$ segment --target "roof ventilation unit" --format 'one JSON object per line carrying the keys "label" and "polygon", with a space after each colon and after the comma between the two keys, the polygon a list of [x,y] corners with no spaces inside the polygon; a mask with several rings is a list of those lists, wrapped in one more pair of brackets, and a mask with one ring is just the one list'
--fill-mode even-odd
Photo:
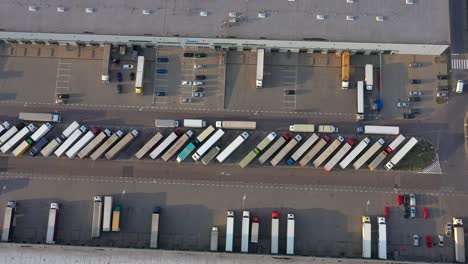
{"label": "roof ventilation unit", "polygon": [[57,12],[63,13],[64,11],[65,13],[65,8],[63,7],[57,7]]}
{"label": "roof ventilation unit", "polygon": [[143,11],[142,9],[142,14],[145,15],[150,15],[151,14],[151,10],[145,9]]}
{"label": "roof ventilation unit", "polygon": [[382,16],[376,16],[376,21],[381,22],[385,21],[384,20],[384,17]]}
{"label": "roof ventilation unit", "polygon": [[208,16],[208,12],[206,11],[200,11],[200,16],[204,17]]}
{"label": "roof ventilation unit", "polygon": [[266,12],[259,12],[258,14],[258,18],[263,18],[261,19],[266,18]]}
{"label": "roof ventilation unit", "polygon": [[324,20],[325,18],[325,16],[323,15],[316,15],[316,19],[319,20]]}
{"label": "roof ventilation unit", "polygon": [[350,21],[354,21],[355,20],[355,16],[349,15],[347,17],[346,15],[346,20]]}
{"label": "roof ventilation unit", "polygon": [[86,7],[85,12],[90,14],[93,13],[94,13],[94,8],[87,8]]}
{"label": "roof ventilation unit", "polygon": [[34,12],[38,10],[38,7],[36,6],[29,6],[28,9],[30,12]]}

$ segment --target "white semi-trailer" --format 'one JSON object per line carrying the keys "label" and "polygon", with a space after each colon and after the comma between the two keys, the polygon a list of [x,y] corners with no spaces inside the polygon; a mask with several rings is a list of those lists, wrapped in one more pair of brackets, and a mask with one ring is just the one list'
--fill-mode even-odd
{"label": "white semi-trailer", "polygon": [[112,196],[104,196],[104,208],[103,212],[102,231],[105,232],[110,232],[111,230],[112,210],[113,200]]}
{"label": "white semi-trailer", "polygon": [[363,81],[358,81],[357,84],[357,105],[356,120],[363,120],[365,119],[364,106],[364,85]]}
{"label": "white semi-trailer", "polygon": [[171,133],[168,137],[152,151],[149,155],[151,159],[157,159],[173,142],[177,140],[177,139],[183,132],[183,130],[181,129],[176,129],[175,131]]}
{"label": "white semi-trailer", "polygon": [[176,152],[180,150],[193,135],[193,131],[189,130],[180,137],[169,149],[165,152],[161,158],[165,161],[167,162],[168,160],[176,154]]}
{"label": "white semi-trailer", "polygon": [[390,170],[399,163],[418,142],[418,140],[414,137],[412,137],[399,151],[395,154],[385,166],[387,170]]}
{"label": "white semi-trailer", "polygon": [[276,166],[298,143],[302,140],[302,137],[299,135],[297,135],[287,143],[271,160],[270,163],[272,166]]}
{"label": "white semi-trailer", "polygon": [[89,131],[74,144],[66,153],[67,157],[72,159],[73,158],[77,155],[79,151],[87,145],[96,135],[99,131],[96,127],[95,129]]}
{"label": "white semi-trailer", "polygon": [[12,137],[21,129],[25,126],[17,125],[19,126],[13,126],[8,129],[1,137],[0,135],[0,145],[3,145],[5,143]]}
{"label": "white semi-trailer", "polygon": [[98,147],[109,137],[113,134],[111,132],[109,129],[105,129],[99,133],[95,138],[78,153],[79,158],[82,159],[86,157],[91,153]]}
{"label": "white semi-trailer", "polygon": [[65,129],[62,133],[62,137],[66,139],[67,138],[76,130],[80,127],[80,124],[77,122],[75,121],[69,125]]}
{"label": "white semi-trailer", "polygon": [[184,119],[183,121],[183,125],[184,127],[193,128],[203,128],[207,126],[207,125],[206,121],[199,119]]}
{"label": "white semi-trailer", "polygon": [[61,121],[61,117],[59,114],[41,113],[28,113],[20,112],[19,115],[19,119],[25,121],[47,122],[59,122]]}
{"label": "white semi-trailer", "polygon": [[238,129],[251,130],[255,130],[256,128],[256,122],[254,121],[216,121],[216,126],[217,128],[230,129]]}
{"label": "white semi-trailer", "polygon": [[55,151],[54,153],[57,157],[61,157],[72,145],[74,143],[85,133],[88,131],[87,127],[83,126],[80,127],[80,128],[76,130],[66,139],[64,143],[59,146]]}
{"label": "white semi-trailer", "polygon": [[272,215],[271,234],[271,254],[278,254],[279,233],[279,213],[273,210]]}
{"label": "white semi-trailer", "polygon": [[361,167],[379,150],[380,150],[385,142],[382,138],[381,138],[370,147],[359,159],[354,162],[353,167],[356,171],[357,170]]}
{"label": "white semi-trailer", "polygon": [[5,121],[4,122],[0,124],[0,134],[2,134],[2,133],[7,131],[11,126],[11,124],[9,122]]}
{"label": "white semi-trailer", "polygon": [[327,172],[331,171],[336,164],[350,151],[355,142],[353,139],[348,139],[346,142],[330,160],[324,165],[323,169]]}
{"label": "white semi-trailer", "polygon": [[261,164],[263,164],[281,148],[286,142],[290,140],[292,136],[288,133],[284,133],[282,137],[279,138],[259,157],[258,162]]}
{"label": "white semi-trailer", "polygon": [[286,254],[290,255],[294,255],[294,250],[295,230],[295,221],[294,214],[290,214],[292,213],[288,214],[287,223],[287,237],[286,244],[287,242],[286,249]]}
{"label": "white semi-trailer", "polygon": [[381,259],[387,259],[387,235],[386,226],[385,217],[378,217],[378,225],[379,229],[378,238],[378,258]]}
{"label": "white semi-trailer", "polygon": [[12,231],[12,224],[14,216],[14,214],[16,210],[16,202],[14,201],[9,201],[6,206],[5,211],[3,225],[1,242],[9,242]]}
{"label": "white semi-trailer", "polygon": [[156,207],[153,212],[152,215],[151,233],[150,240],[150,248],[157,248],[158,246],[158,238],[159,228],[160,208],[158,207]]}
{"label": "white semi-trailer", "polygon": [[465,237],[463,223],[462,219],[453,217],[454,240],[455,242],[455,261],[461,263],[465,263],[465,247],[464,243],[465,241]]}
{"label": "white semi-trailer", "polygon": [[211,147],[224,135],[224,131],[222,129],[218,129],[199,149],[192,155],[192,159],[195,161],[197,161],[201,158],[202,158],[204,154],[208,152]]}
{"label": "white semi-trailer", "polygon": [[151,138],[148,142],[139,149],[135,155],[135,156],[137,159],[141,159],[152,149],[162,140],[163,136],[159,131],[158,133]]}
{"label": "white semi-trailer", "polygon": [[339,136],[335,141],[331,143],[329,147],[322,152],[318,157],[318,158],[313,161],[313,164],[315,168],[319,167],[323,162],[335,152],[344,140],[345,139],[341,136]]}
{"label": "white semi-trailer", "polygon": [[399,133],[399,127],[395,126],[379,126],[367,125],[365,126],[360,126],[357,128],[357,132],[359,133],[370,134],[374,134],[393,135],[398,135]]}
{"label": "white semi-trailer", "polygon": [[264,56],[265,50],[263,49],[257,49],[257,62],[256,81],[256,88],[262,88],[263,86],[264,65]]}
{"label": "white semi-trailer", "polygon": [[397,149],[400,144],[405,140],[405,137],[401,134],[396,138],[389,144],[385,150],[388,154]]}
{"label": "white semi-trailer", "polygon": [[37,127],[33,124],[32,123],[25,127],[24,127],[17,133],[6,142],[0,149],[2,153],[6,153],[7,152],[15,147],[30,134],[35,131],[36,131]]}
{"label": "white semi-trailer", "polygon": [[358,155],[367,147],[370,142],[370,140],[369,138],[365,138],[345,157],[339,164],[339,166],[343,169],[344,169],[354,160],[355,160]]}
{"label": "white semi-trailer", "polygon": [[228,252],[232,252],[233,250],[233,235],[234,229],[234,212],[232,211],[228,211],[227,214],[226,236],[225,251]]}
{"label": "white semi-trailer", "polygon": [[246,253],[248,253],[249,240],[250,216],[250,212],[248,211],[243,211],[242,226],[241,248],[241,252]]}
{"label": "white semi-trailer", "polygon": [[303,158],[299,161],[299,165],[302,167],[304,167],[317,155],[320,150],[324,148],[326,144],[330,141],[330,137],[328,136],[323,136],[312,149],[305,154]]}
{"label": "white semi-trailer", "polygon": [[366,64],[365,67],[365,80],[366,90],[368,91],[372,91],[374,82],[373,81],[373,64]]}
{"label": "white semi-trailer", "polygon": [[46,243],[49,244],[55,244],[56,232],[56,225],[58,214],[59,208],[59,204],[57,203],[51,203],[50,205],[48,221],[46,239]]}
{"label": "white semi-trailer", "polygon": [[101,196],[94,196],[93,199],[93,211],[91,237],[94,238],[100,237],[101,231],[102,216],[103,212],[102,200]]}
{"label": "white semi-trailer", "polygon": [[246,141],[249,136],[250,135],[246,132],[244,132],[233,140],[216,158],[219,163],[223,163],[242,143]]}
{"label": "white semi-trailer", "polygon": [[371,258],[371,228],[370,217],[366,216],[362,216],[362,257],[365,258]]}
{"label": "white semi-trailer", "polygon": [[305,153],[306,151],[310,149],[315,142],[320,138],[314,133],[314,134],[307,139],[294,153],[287,161],[287,163],[289,166],[293,166]]}
{"label": "white semi-trailer", "polygon": [[37,142],[49,132],[53,127],[50,123],[46,123],[41,126],[32,134],[30,138],[35,142]]}

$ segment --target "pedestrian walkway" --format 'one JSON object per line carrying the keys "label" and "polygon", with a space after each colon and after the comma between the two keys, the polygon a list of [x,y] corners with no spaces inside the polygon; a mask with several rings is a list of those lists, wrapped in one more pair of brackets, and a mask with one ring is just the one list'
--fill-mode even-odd
{"label": "pedestrian walkway", "polygon": [[451,69],[468,69],[468,54],[458,54],[454,53],[456,54],[451,54]]}
{"label": "pedestrian walkway", "polygon": [[436,160],[430,165],[420,172],[418,173],[427,174],[443,174],[440,164],[439,158],[437,153],[436,158]]}

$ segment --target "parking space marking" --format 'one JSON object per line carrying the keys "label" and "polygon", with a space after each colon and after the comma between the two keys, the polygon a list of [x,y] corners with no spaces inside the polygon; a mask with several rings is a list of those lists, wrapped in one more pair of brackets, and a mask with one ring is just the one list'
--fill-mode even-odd
{"label": "parking space marking", "polygon": [[71,76],[72,64],[71,62],[64,62],[60,57],[58,63],[57,67],[56,82],[56,86],[54,92],[54,97],[51,102],[56,102],[57,94],[62,93],[69,93],[70,89]]}

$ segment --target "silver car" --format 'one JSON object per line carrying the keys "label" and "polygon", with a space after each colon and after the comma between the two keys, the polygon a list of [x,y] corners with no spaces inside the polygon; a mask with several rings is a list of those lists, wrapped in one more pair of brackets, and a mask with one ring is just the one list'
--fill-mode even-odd
{"label": "silver car", "polygon": [[416,234],[414,234],[413,237],[413,246],[419,246],[419,236]]}
{"label": "silver car", "polygon": [[415,194],[411,193],[410,196],[410,206],[415,207],[416,205],[416,201]]}
{"label": "silver car", "polygon": [[192,95],[192,97],[203,97],[204,96],[203,93],[199,92],[193,92]]}
{"label": "silver car", "polygon": [[443,247],[444,245],[444,236],[441,234],[439,234],[438,237],[439,242],[438,243],[439,247]]}
{"label": "silver car", "polygon": [[416,216],[416,210],[414,206],[411,206],[410,209],[410,218],[415,218]]}
{"label": "silver car", "polygon": [[205,65],[199,64],[197,64],[193,66],[194,69],[198,69],[205,68]]}
{"label": "silver car", "polygon": [[398,102],[397,105],[398,108],[405,108],[409,107],[409,103],[403,102]]}
{"label": "silver car", "polygon": [[420,91],[410,91],[409,94],[411,96],[421,96],[422,94],[422,92]]}
{"label": "silver car", "polygon": [[183,103],[191,103],[192,102],[191,98],[180,98],[180,102]]}
{"label": "silver car", "polygon": [[203,82],[199,81],[194,81],[193,84],[193,86],[198,86],[203,85]]}

